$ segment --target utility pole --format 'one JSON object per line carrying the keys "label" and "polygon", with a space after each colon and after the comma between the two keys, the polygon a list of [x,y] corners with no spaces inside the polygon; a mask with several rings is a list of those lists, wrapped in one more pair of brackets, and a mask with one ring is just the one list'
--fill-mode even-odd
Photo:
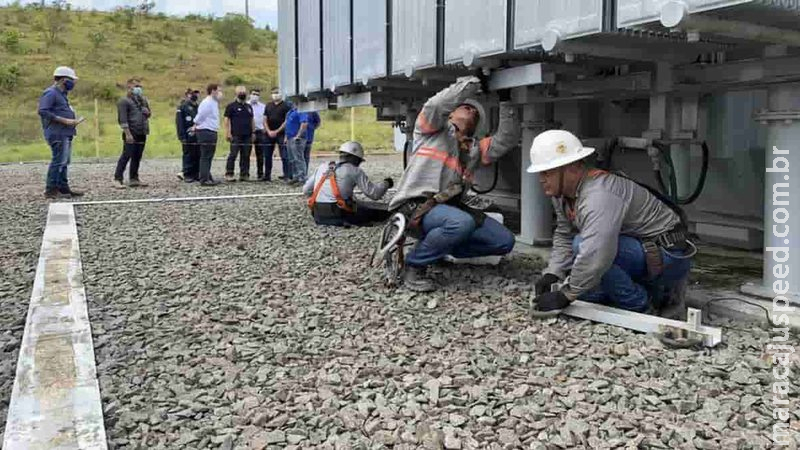
{"label": "utility pole", "polygon": [[249,12],[249,0],[245,0],[245,14],[248,20],[250,19]]}

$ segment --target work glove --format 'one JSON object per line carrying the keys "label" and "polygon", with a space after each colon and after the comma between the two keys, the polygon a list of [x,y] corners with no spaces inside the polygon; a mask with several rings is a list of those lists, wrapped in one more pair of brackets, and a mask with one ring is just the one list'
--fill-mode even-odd
{"label": "work glove", "polygon": [[480,81],[481,89],[484,93],[488,93],[489,91],[489,81],[490,77],[488,75],[484,74],[483,69],[479,68],[475,70],[475,75]]}
{"label": "work glove", "polygon": [[537,297],[536,302],[535,310],[539,312],[546,312],[564,309],[570,305],[570,301],[565,294],[560,291],[555,292],[547,292]]}
{"label": "work glove", "polygon": [[387,189],[391,189],[394,185],[394,182],[392,178],[386,178],[383,180],[387,187]]}
{"label": "work glove", "polygon": [[561,280],[556,275],[549,273],[545,273],[535,284],[535,293],[537,297],[542,295],[551,291],[551,285]]}

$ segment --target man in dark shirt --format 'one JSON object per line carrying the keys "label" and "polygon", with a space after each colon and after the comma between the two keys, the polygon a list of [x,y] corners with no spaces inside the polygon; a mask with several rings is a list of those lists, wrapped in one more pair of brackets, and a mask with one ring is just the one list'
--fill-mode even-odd
{"label": "man in dark shirt", "polygon": [[47,173],[45,197],[51,199],[62,197],[69,198],[83,196],[81,192],[71,190],[68,183],[67,170],[71,155],[71,146],[73,138],[76,134],[76,126],[82,122],[83,118],[77,119],[74,110],[69,104],[68,93],[74,88],[77,77],[74,70],[68,67],[58,67],[54,73],[54,84],[45,90],[40,97],[38,109],[45,138],[51,149],[52,157]]}
{"label": "man in dark shirt", "polygon": [[129,178],[129,187],[144,187],[148,185],[140,182],[138,170],[143,154],[149,129],[149,119],[151,115],[149,104],[143,93],[143,88],[140,80],[133,78],[127,81],[127,95],[118,101],[118,121],[122,130],[123,146],[123,151],[118,161],[114,177],[114,187],[124,189],[125,185],[123,179],[126,167],[130,161]]}
{"label": "man in dark shirt", "polygon": [[247,91],[245,86],[236,86],[236,99],[225,108],[224,121],[226,132],[226,138],[230,143],[230,152],[227,160],[225,177],[226,181],[235,181],[234,169],[237,156],[240,156],[240,181],[249,181],[250,154],[252,143],[252,139],[255,129],[253,108],[247,101]]}
{"label": "man in dark shirt", "polygon": [[264,176],[266,181],[271,181],[272,159],[275,145],[278,145],[282,164],[283,179],[291,179],[291,170],[289,164],[289,160],[284,142],[285,138],[285,125],[287,114],[291,109],[291,105],[287,102],[283,100],[278,88],[272,88],[272,101],[266,105],[266,110],[267,140],[265,146],[264,156],[265,166]]}
{"label": "man in dark shirt", "polygon": [[199,177],[199,162],[200,152],[196,137],[192,129],[194,125],[194,119],[197,113],[199,90],[187,89],[184,99],[179,106],[176,112],[176,127],[178,138],[182,144],[182,151],[183,155],[182,164],[182,170],[178,175],[178,177],[188,183],[198,181]]}

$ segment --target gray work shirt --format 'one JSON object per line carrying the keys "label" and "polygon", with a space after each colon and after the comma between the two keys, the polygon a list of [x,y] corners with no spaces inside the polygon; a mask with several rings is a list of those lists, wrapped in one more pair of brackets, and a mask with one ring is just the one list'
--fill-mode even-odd
{"label": "gray work shirt", "polygon": [[[354,188],[358,186],[365,195],[374,200],[378,200],[383,197],[388,189],[388,185],[384,182],[376,183],[372,183],[366,174],[361,168],[349,163],[338,163],[335,173],[338,188],[343,199],[346,201],[352,200]],[[310,197],[319,181],[329,171],[329,163],[323,163],[316,170],[313,177],[309,177],[304,185],[303,192],[306,197]],[[329,180],[326,180],[321,189],[316,200],[317,203],[336,203],[336,199],[333,193]]]}
{"label": "gray work shirt", "polygon": [[[640,239],[649,239],[671,230],[680,223],[680,218],[672,209],[634,181],[598,170],[590,170],[578,187],[576,198],[572,201],[561,197],[551,199],[557,215],[557,226],[553,239],[553,250],[546,273],[551,273],[563,279],[571,268],[568,292],[571,296],[578,296],[595,288],[612,265],[617,253],[619,235],[625,235]],[[573,254],[572,242],[577,234],[582,238],[577,255]]]}
{"label": "gray work shirt", "polygon": [[137,97],[127,96],[120,99],[118,103],[118,121],[123,131],[127,129],[134,135],[140,136],[149,134],[149,119],[151,112],[148,101],[145,97]]}

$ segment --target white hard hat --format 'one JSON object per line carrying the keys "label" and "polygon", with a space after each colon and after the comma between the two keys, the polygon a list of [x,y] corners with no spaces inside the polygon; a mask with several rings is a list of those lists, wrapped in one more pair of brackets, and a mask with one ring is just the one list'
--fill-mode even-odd
{"label": "white hard hat", "polygon": [[488,118],[486,115],[486,110],[482,104],[482,103],[475,99],[470,98],[466,100],[461,104],[466,104],[471,106],[475,108],[478,112],[479,117],[478,118],[473,135],[476,137],[482,137],[488,132],[487,127],[488,122]]}
{"label": "white hard hat", "polygon": [[595,152],[595,148],[584,147],[579,139],[570,132],[562,130],[548,130],[538,135],[534,140],[530,150],[531,165],[527,169],[527,173],[536,173],[564,166],[584,158]]}
{"label": "white hard hat", "polygon": [[339,149],[339,152],[342,153],[350,154],[364,160],[364,151],[360,143],[353,141],[349,141],[342,144]]}
{"label": "white hard hat", "polygon": [[54,72],[53,77],[67,77],[77,81],[78,78],[76,73],[71,67],[61,66],[56,68]]}

